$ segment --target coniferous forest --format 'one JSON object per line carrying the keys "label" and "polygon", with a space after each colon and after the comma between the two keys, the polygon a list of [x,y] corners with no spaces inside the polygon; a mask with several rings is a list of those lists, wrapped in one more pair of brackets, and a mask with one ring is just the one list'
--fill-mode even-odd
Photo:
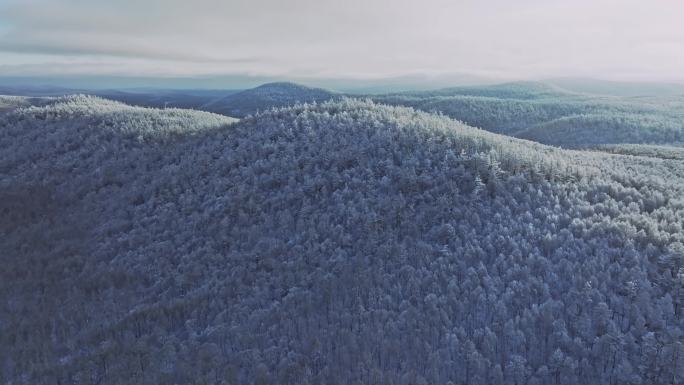
{"label": "coniferous forest", "polygon": [[666,0],[343,0],[0,0],[0,385],[684,385],[684,27],[684,1]]}
{"label": "coniferous forest", "polygon": [[[411,95],[373,97],[375,101],[335,97],[332,101],[262,109],[237,119],[198,110],[140,108],[91,96],[0,98],[0,384],[400,384],[500,385],[595,384],[684,384],[684,168],[680,148],[661,145],[681,139],[674,105],[665,114],[657,105],[578,101],[553,104],[521,98],[516,87],[490,101],[486,90],[463,96],[435,95],[466,111],[405,102]],[[586,137],[565,127],[593,129]],[[567,150],[523,139],[583,149]]]}

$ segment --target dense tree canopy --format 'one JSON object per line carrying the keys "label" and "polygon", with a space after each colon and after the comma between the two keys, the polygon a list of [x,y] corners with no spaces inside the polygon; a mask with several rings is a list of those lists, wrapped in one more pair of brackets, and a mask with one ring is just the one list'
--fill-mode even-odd
{"label": "dense tree canopy", "polygon": [[684,168],[679,160],[562,150],[475,129],[442,116],[351,100],[273,110],[240,120],[195,111],[141,109],[90,97],[57,98],[42,106],[20,108],[0,116],[0,344],[0,383],[101,384],[165,383],[192,384],[675,384],[684,382]]}

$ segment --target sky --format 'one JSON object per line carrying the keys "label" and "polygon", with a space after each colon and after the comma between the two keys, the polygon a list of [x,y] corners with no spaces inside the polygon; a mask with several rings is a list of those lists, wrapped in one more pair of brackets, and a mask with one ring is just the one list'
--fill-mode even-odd
{"label": "sky", "polygon": [[66,76],[189,77],[208,77],[217,76],[289,79],[348,79],[356,81],[405,77],[466,78],[514,80],[564,77],[587,77],[611,80],[646,81],[684,81],[684,0],[258,0],[0,0],[0,77]]}

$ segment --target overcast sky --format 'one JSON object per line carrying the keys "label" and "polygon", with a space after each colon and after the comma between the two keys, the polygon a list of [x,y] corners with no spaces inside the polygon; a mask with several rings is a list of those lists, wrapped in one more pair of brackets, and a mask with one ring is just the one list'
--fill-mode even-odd
{"label": "overcast sky", "polygon": [[618,80],[683,80],[684,74],[684,0],[285,0],[0,0],[0,76],[63,75],[87,75],[198,76],[232,74],[294,78],[381,78],[410,75],[444,76],[454,74],[466,74],[505,79],[562,77],[591,77]]}

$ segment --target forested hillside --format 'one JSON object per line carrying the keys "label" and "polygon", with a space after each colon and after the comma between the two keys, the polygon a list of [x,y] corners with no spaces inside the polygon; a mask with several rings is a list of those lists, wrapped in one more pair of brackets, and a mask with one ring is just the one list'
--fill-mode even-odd
{"label": "forested hillside", "polygon": [[678,146],[657,146],[633,144],[611,145],[602,145],[594,147],[593,150],[603,151],[616,154],[620,154],[638,156],[642,156],[666,159],[684,160],[684,143],[678,143]]}
{"label": "forested hillside", "polygon": [[[639,84],[600,82],[579,82],[574,88],[571,80],[557,81],[562,87],[550,82],[522,82],[480,86],[455,87],[429,91],[420,91],[372,95],[347,94],[346,97],[372,100],[376,103],[410,107],[432,113],[440,113],[469,125],[497,133],[561,147],[578,149],[603,145],[626,144],[665,145],[681,144],[684,140],[684,95],[675,94],[682,87],[675,85],[644,85],[645,96],[638,96]],[[319,88],[313,88],[293,83],[280,82],[265,84],[255,88],[240,91],[230,90],[173,90],[151,89],[115,90],[92,90],[83,92],[139,106],[163,108],[190,108],[239,118],[262,111],[305,103],[318,103],[342,99],[343,94]],[[66,89],[40,89],[24,91],[31,95],[53,96],[70,91]],[[606,95],[579,92],[583,90],[605,92]],[[0,102],[0,111],[7,100]]]}
{"label": "forested hillside", "polygon": [[10,96],[0,95],[0,114],[4,112],[10,111],[19,107],[25,107],[31,105],[29,98],[18,96]]}
{"label": "forested hillside", "polygon": [[[636,96],[617,96],[622,94],[633,95],[639,88],[635,85],[614,83],[615,95],[602,95],[570,91],[550,83],[530,82],[520,82],[482,86],[454,87],[430,91],[408,92],[379,95],[347,95],[356,98],[369,98],[378,103],[410,107],[428,112],[436,112],[489,131],[536,141],[541,143],[570,148],[583,148],[601,144],[642,144],[661,145],[683,142],[684,136],[684,96],[673,94],[675,86],[657,88],[653,85],[653,92],[659,91],[664,95]],[[217,99],[197,107],[208,111],[241,117],[271,108],[291,106],[300,103],[320,102],[341,98],[338,94],[321,89],[310,88],[292,83],[270,83],[262,86]],[[608,92],[614,89],[597,83],[596,88]],[[580,83],[579,89],[592,89],[589,85]],[[571,89],[572,83],[560,82]]]}
{"label": "forested hillside", "polygon": [[269,111],[240,120],[197,111],[144,109],[87,96],[53,99],[44,106],[22,107],[0,115],[0,368],[0,382],[15,384],[490,384],[680,384],[684,382],[684,169],[680,160],[563,150],[475,129],[443,116],[349,99]]}
{"label": "forested hillside", "polygon": [[558,146],[578,148],[599,144],[669,144],[682,141],[684,137],[684,96],[668,96],[630,97],[602,96],[566,91],[558,87],[532,82],[525,82],[479,87],[464,87],[425,92],[404,93],[372,97],[375,102],[412,107],[429,112],[438,112],[471,125],[495,132]]}
{"label": "forested hillside", "polygon": [[201,109],[203,105],[238,92],[237,90],[185,89],[176,90],[172,89],[133,89],[131,90],[97,90],[84,93],[96,95],[108,99],[138,106],[161,108],[182,108]]}
{"label": "forested hillside", "polygon": [[616,113],[610,114],[600,113],[583,115],[575,115],[556,119],[536,125],[529,129],[518,132],[516,136],[521,138],[558,146],[571,147],[584,147],[599,144],[674,144],[684,142],[684,117],[679,118],[664,116],[660,114]]}

